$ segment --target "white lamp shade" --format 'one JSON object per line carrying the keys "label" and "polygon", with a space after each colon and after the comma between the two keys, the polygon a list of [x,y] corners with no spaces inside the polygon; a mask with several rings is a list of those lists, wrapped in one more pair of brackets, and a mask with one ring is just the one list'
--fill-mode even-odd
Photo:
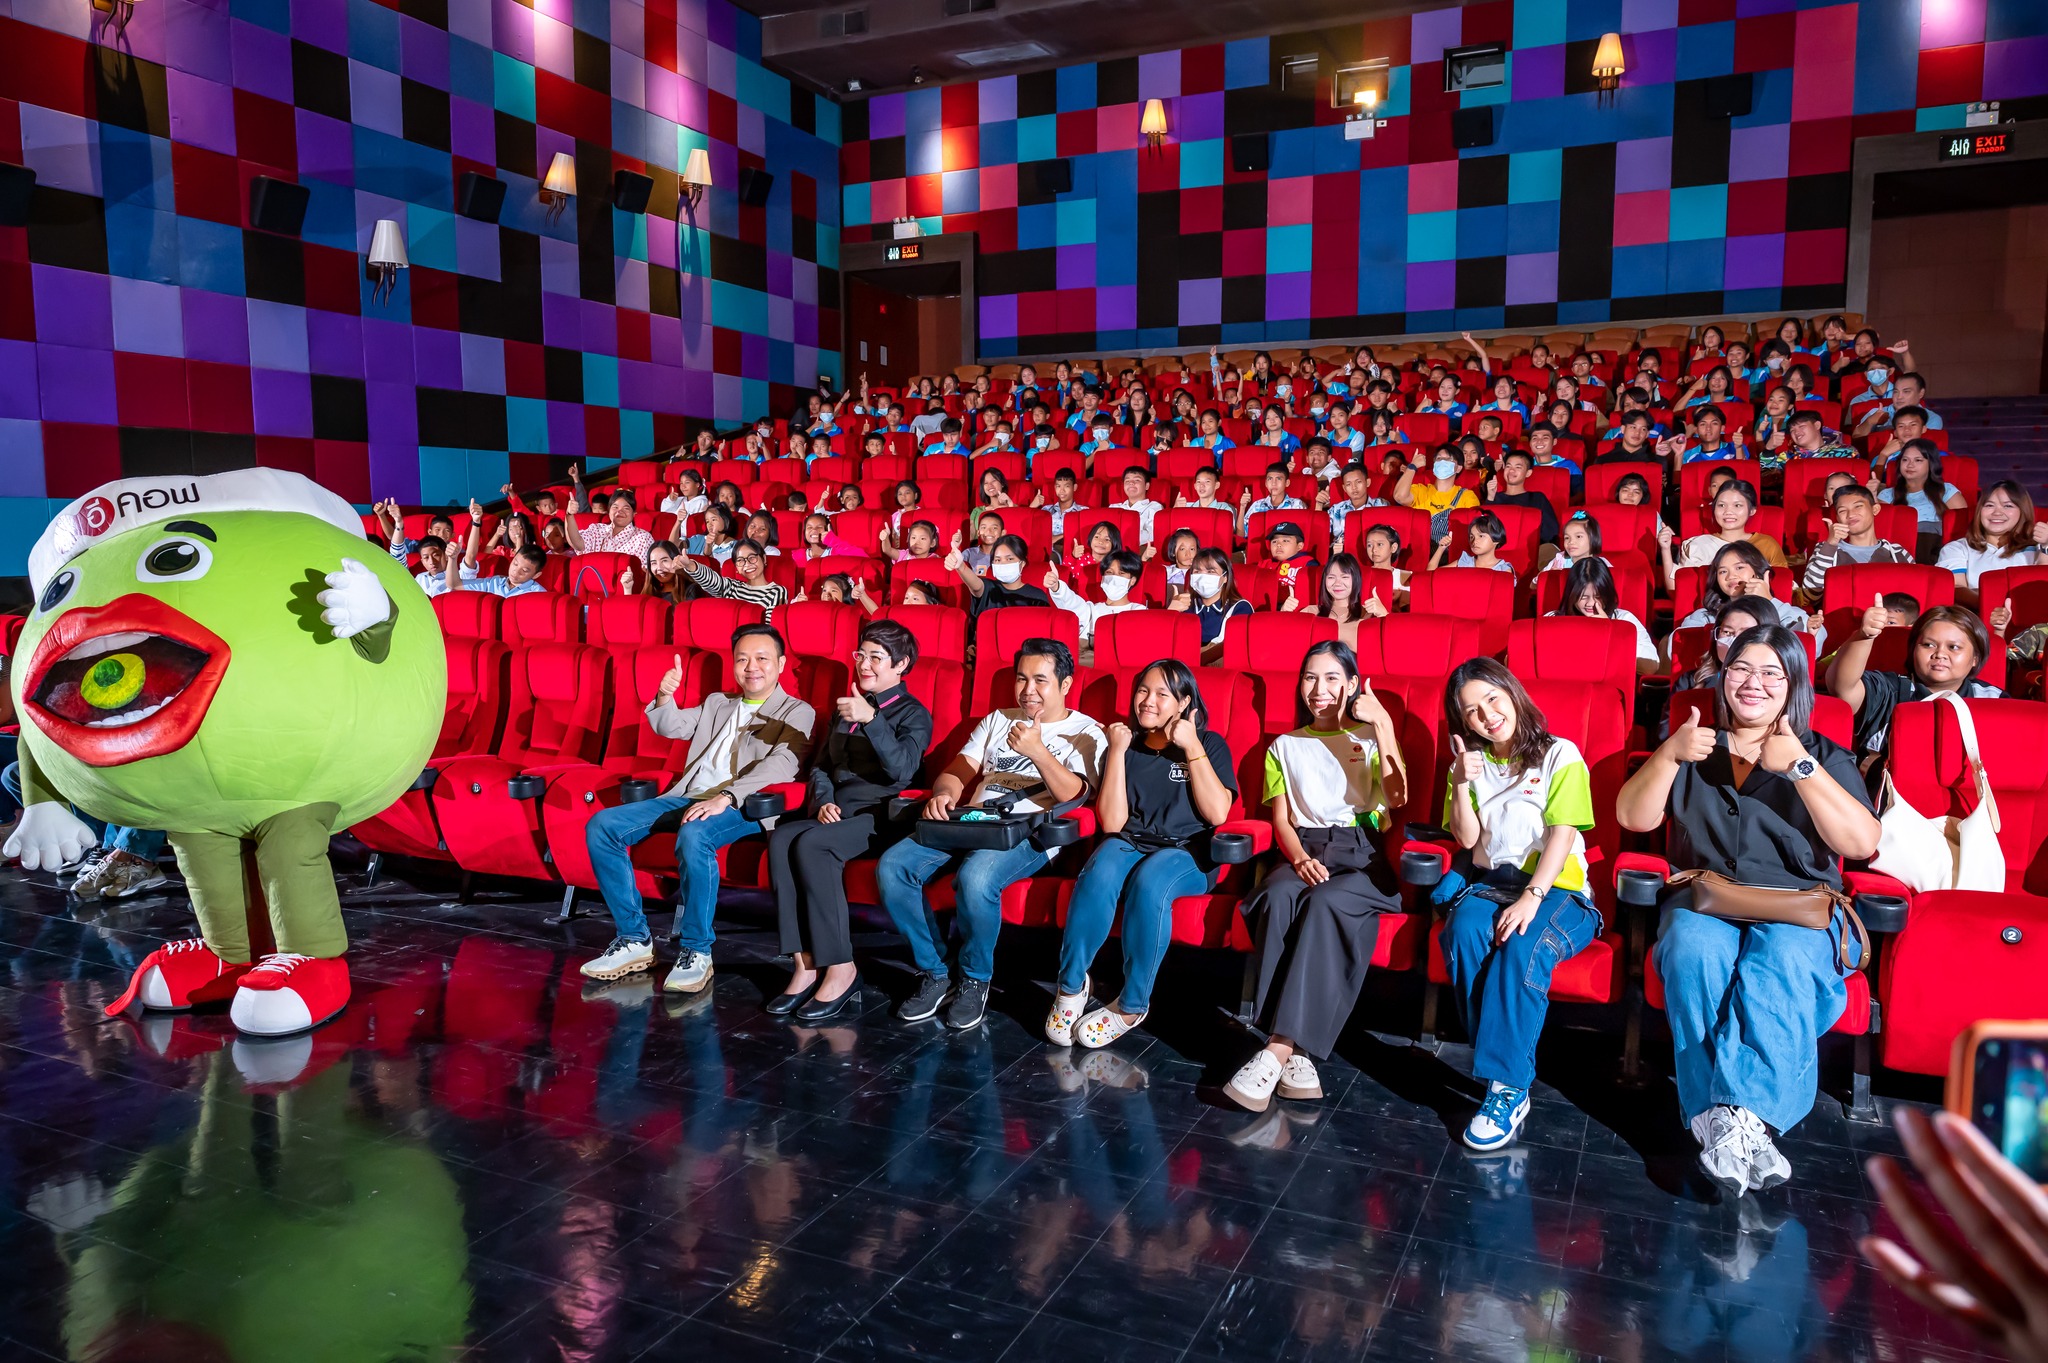
{"label": "white lamp shade", "polygon": [[1619,34],[1611,32],[1603,35],[1599,42],[1593,62],[1593,71],[1596,76],[1620,75],[1625,72],[1625,63]]}
{"label": "white lamp shade", "polygon": [[401,228],[395,220],[381,219],[375,223],[368,258],[368,264],[406,268],[410,265]]}
{"label": "white lamp shade", "polygon": [[553,157],[542,186],[545,190],[558,194],[573,195],[576,191],[575,167],[573,158],[569,152],[556,152]]}
{"label": "white lamp shade", "polygon": [[1141,135],[1153,138],[1164,136],[1168,131],[1167,118],[1162,99],[1152,98],[1146,101],[1141,120]]}
{"label": "white lamp shade", "polygon": [[690,153],[681,177],[683,183],[687,185],[709,187],[713,181],[707,150],[703,148],[695,148]]}

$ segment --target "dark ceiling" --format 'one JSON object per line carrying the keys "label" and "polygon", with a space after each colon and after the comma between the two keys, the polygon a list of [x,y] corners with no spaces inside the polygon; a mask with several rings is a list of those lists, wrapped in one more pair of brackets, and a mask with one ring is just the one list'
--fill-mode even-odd
{"label": "dark ceiling", "polygon": [[[763,54],[768,63],[815,88],[845,98],[849,80],[861,80],[863,94],[906,88],[916,67],[930,83],[991,76],[1279,32],[1340,27],[1356,32],[1365,21],[1422,9],[1419,0],[1391,3],[1361,0],[1216,0],[1212,3],[1162,0],[992,0],[962,0],[736,0],[763,19]],[[865,24],[864,30],[850,35],[844,30]]]}

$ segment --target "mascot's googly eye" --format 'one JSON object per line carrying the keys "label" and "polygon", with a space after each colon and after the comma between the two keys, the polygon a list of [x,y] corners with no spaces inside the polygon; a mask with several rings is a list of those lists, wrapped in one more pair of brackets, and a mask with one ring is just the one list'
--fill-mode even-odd
{"label": "mascot's googly eye", "polygon": [[177,537],[159,541],[148,547],[137,561],[136,575],[141,582],[154,582],[195,580],[205,576],[211,566],[211,549],[204,543],[193,538]]}
{"label": "mascot's googly eye", "polygon": [[77,582],[77,576],[73,571],[66,569],[56,574],[47,585],[38,603],[38,609],[43,612],[51,611],[68,598]]}

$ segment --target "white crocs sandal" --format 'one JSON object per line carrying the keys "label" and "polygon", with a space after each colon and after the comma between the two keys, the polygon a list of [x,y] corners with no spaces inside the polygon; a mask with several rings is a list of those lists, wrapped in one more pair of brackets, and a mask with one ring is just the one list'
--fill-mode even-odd
{"label": "white crocs sandal", "polygon": [[1057,991],[1045,1025],[1045,1035],[1053,1045],[1063,1047],[1072,1046],[1074,1029],[1086,1010],[1089,994],[1089,983],[1084,976],[1084,988],[1078,995],[1066,995]]}
{"label": "white crocs sandal", "polygon": [[1077,1043],[1087,1049],[1096,1049],[1109,1045],[1143,1022],[1145,1015],[1141,1014],[1133,1022],[1125,1022],[1121,1013],[1111,1006],[1097,1009],[1083,1017],[1073,1033]]}

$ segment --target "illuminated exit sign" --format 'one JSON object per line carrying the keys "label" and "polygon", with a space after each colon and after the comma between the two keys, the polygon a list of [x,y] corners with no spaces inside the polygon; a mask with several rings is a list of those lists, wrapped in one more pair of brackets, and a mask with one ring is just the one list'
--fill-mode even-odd
{"label": "illuminated exit sign", "polygon": [[2007,154],[2010,150],[2010,133],[2006,131],[1949,134],[1942,139],[1939,155],[1943,159],[1971,159]]}
{"label": "illuminated exit sign", "polygon": [[886,253],[886,259],[891,262],[913,260],[919,259],[921,255],[921,242],[907,242],[888,246]]}

